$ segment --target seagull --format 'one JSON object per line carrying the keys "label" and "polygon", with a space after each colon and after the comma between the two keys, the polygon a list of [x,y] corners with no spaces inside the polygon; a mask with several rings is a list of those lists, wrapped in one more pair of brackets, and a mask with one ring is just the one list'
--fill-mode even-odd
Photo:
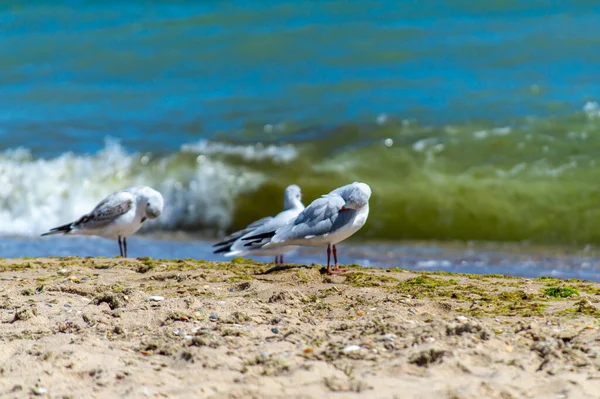
{"label": "seagull", "polygon": [[225,256],[244,256],[248,255],[265,256],[275,256],[275,264],[283,264],[283,254],[295,249],[298,246],[282,246],[275,248],[265,249],[257,248],[249,248],[245,246],[244,237],[251,235],[259,234],[276,229],[284,225],[289,221],[297,217],[305,208],[301,200],[303,195],[299,186],[295,185],[289,185],[284,192],[284,211],[278,214],[274,217],[266,217],[253,222],[244,229],[231,234],[220,242],[213,245],[213,247],[219,247],[213,253],[224,253]]}
{"label": "seagull", "polygon": [[[255,231],[242,237],[246,247],[264,250],[278,248],[282,246],[327,246],[327,273],[332,274],[341,273],[345,270],[339,268],[338,264],[336,244],[346,239],[358,231],[366,222],[369,212],[369,201],[371,194],[371,189],[367,184],[360,182],[355,182],[336,189],[314,201],[299,214],[295,219],[291,220],[283,226],[276,229],[261,229],[265,232]],[[335,266],[332,271],[330,260],[332,250],[334,258]]]}
{"label": "seagull", "polygon": [[144,186],[136,186],[112,194],[103,199],[92,211],[84,215],[75,221],[52,229],[41,236],[57,234],[93,235],[118,240],[119,247],[121,256],[127,257],[127,245],[126,238],[138,231],[146,219],[156,219],[163,211],[164,202],[162,195],[154,189]]}

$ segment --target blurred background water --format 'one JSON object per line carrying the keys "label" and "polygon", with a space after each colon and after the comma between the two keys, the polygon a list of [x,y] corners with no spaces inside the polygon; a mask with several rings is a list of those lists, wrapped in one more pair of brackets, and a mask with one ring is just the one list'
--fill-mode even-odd
{"label": "blurred background water", "polygon": [[[197,257],[210,257],[206,241],[281,209],[283,188],[293,182],[303,187],[306,203],[338,186],[358,179],[372,185],[371,218],[355,239],[371,243],[386,240],[393,256],[403,240],[527,242],[542,244],[583,246],[600,243],[600,167],[595,160],[600,152],[600,4],[594,1],[498,0],[477,3],[461,0],[419,2],[373,1],[256,1],[130,1],[0,2],[0,234],[5,236],[2,256],[53,256],[63,244],[64,253],[103,247],[93,240],[42,240],[34,237],[47,229],[80,216],[111,192],[136,184],[150,185],[162,192],[168,205],[163,216],[143,230],[162,237],[144,245],[159,257],[189,256],[173,248],[196,244]],[[364,263],[374,244],[364,244],[364,251],[345,260]],[[307,249],[297,253],[310,259]]]}

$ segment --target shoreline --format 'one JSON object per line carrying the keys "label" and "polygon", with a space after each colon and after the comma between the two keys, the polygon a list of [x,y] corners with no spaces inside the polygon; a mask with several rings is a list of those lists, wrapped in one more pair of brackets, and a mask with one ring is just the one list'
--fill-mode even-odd
{"label": "shoreline", "polygon": [[576,279],[532,278],[352,267],[343,275],[329,276],[320,272],[320,268],[294,265],[280,267],[242,259],[225,262],[207,261],[68,257],[68,258],[0,259],[0,336],[2,341],[0,395],[8,397],[38,396],[65,397],[186,397],[275,398],[350,397],[389,398],[395,397],[484,398],[592,397],[600,384],[600,284]]}

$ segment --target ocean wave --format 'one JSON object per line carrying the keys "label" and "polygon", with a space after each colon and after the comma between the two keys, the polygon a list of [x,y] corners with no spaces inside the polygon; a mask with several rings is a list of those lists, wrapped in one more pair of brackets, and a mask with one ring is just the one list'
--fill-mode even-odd
{"label": "ocean wave", "polygon": [[285,135],[289,142],[278,142],[270,135],[266,138],[252,137],[253,143],[203,140],[182,145],[178,151],[165,154],[128,151],[116,141],[108,141],[102,150],[92,155],[68,153],[52,158],[37,158],[26,148],[0,151],[0,234],[33,235],[74,219],[93,208],[106,195],[132,185],[150,185],[163,193],[166,205],[164,215],[143,228],[147,231],[183,231],[214,235],[242,227],[252,221],[281,211],[283,188],[292,183],[302,186],[307,203],[341,185],[358,180],[368,182],[373,188],[370,221],[358,234],[364,238],[399,239],[530,241],[548,243],[600,243],[600,166],[596,160],[600,147],[600,118],[594,117],[598,107],[592,101],[571,115],[547,118],[527,118],[498,126],[484,122],[432,126],[386,117],[385,123],[347,124],[320,130],[308,140],[300,135]]}
{"label": "ocean wave", "polygon": [[[278,163],[285,162],[294,156],[293,148],[272,146],[242,145],[227,146],[226,144],[205,142],[184,147],[181,152],[157,158],[147,153],[128,153],[118,142],[109,140],[104,149],[93,155],[80,155],[69,153],[50,159],[35,159],[29,150],[22,148],[7,150],[0,154],[0,234],[21,235],[36,235],[54,226],[68,222],[91,210],[102,198],[111,193],[133,185],[149,185],[160,191],[165,198],[165,211],[160,219],[147,223],[146,230],[206,229],[218,231],[230,226],[236,199],[245,192],[256,190],[267,179],[263,174],[239,165],[231,165],[219,158],[223,155],[236,155],[244,159],[270,159]],[[190,151],[194,153],[192,157],[187,156]]]}

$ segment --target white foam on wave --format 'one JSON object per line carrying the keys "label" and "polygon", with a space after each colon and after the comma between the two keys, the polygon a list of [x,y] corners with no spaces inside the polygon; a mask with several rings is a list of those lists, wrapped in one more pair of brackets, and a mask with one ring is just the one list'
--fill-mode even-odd
{"label": "white foam on wave", "polygon": [[292,145],[264,145],[260,143],[245,145],[233,145],[205,140],[201,140],[196,143],[182,145],[181,150],[185,152],[191,152],[203,155],[219,154],[226,155],[233,155],[241,157],[244,161],[260,161],[270,159],[277,163],[286,163],[291,161],[297,157],[297,149]]}
{"label": "white foam on wave", "polygon": [[600,105],[598,102],[594,101],[587,101],[583,108],[584,113],[586,114],[589,119],[593,119],[600,118]]}
{"label": "white foam on wave", "polygon": [[165,210],[159,219],[145,224],[144,229],[174,229],[196,226],[203,226],[221,231],[231,224],[236,198],[244,193],[253,191],[266,181],[266,176],[243,166],[228,165],[216,155],[224,154],[253,159],[272,159],[276,162],[285,162],[295,157],[295,148],[268,146],[260,150],[256,145],[246,146],[230,146],[220,143],[197,143],[190,146],[202,150],[202,159],[191,162],[177,153],[161,158],[153,159],[147,154],[129,153],[115,141],[107,141],[105,148],[94,155],[82,155],[66,153],[52,159],[35,159],[28,150],[21,148],[0,152],[0,235],[37,235],[53,227],[72,221],[91,210],[103,198],[112,193],[134,185],[148,185],[160,191],[165,199]]}

